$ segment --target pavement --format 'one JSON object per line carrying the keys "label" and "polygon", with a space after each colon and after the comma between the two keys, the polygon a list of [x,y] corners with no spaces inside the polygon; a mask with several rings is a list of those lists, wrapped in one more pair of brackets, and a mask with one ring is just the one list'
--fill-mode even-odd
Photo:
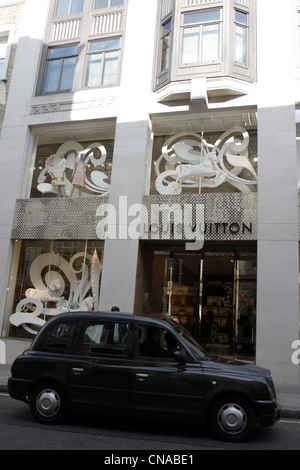
{"label": "pavement", "polygon": [[[294,386],[276,386],[277,397],[279,402],[281,406],[281,418],[289,418],[300,419],[300,387]],[[12,365],[4,365],[0,364],[0,393],[7,393],[7,383],[8,379],[11,375],[10,370]]]}

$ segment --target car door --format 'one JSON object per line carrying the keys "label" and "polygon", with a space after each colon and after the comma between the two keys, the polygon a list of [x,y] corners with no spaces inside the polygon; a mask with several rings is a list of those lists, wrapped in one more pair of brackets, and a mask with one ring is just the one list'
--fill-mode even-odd
{"label": "car door", "polygon": [[111,413],[121,409],[127,411],[130,406],[130,399],[133,368],[132,345],[132,337],[130,321],[108,320],[92,320],[85,322],[82,336],[79,347],[78,353],[73,359],[69,372],[69,388],[72,403],[91,405]]}
{"label": "car door", "polygon": [[[150,326],[145,323],[140,323],[136,325],[135,336],[136,340],[135,357],[133,373],[132,408],[135,413],[139,415],[143,414],[152,416],[157,413],[162,417],[184,418],[200,420],[203,415],[203,410],[204,402],[203,375],[201,365],[195,362],[187,351],[187,363],[181,364],[167,354],[158,357],[158,352],[155,357],[148,355],[143,355],[142,346],[146,341],[145,337],[150,330]],[[161,346],[164,350],[164,343],[167,335],[172,342],[171,350],[178,349],[185,350],[184,346],[176,336],[172,335],[172,329],[159,328],[160,340]]]}

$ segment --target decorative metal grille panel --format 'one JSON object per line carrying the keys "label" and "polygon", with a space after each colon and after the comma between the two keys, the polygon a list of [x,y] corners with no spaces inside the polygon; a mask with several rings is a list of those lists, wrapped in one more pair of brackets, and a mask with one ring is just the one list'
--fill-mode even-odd
{"label": "decorative metal grille panel", "polygon": [[[206,194],[198,195],[192,194],[165,196],[167,195],[160,195],[144,196],[143,203],[146,209],[142,217],[141,239],[166,239],[166,233],[168,233],[170,239],[187,239],[184,234],[193,231],[196,235],[198,230],[204,231],[204,240],[222,240],[226,241],[235,240],[256,240],[257,236],[257,193],[244,194],[232,193],[217,193],[215,194]],[[174,230],[170,230],[170,227],[162,226],[158,238],[156,226],[152,232],[151,222],[161,219],[159,215],[160,207],[165,204],[171,207],[177,204],[181,205],[182,215],[186,211],[186,218],[181,219],[190,225],[184,230],[180,234],[176,228],[176,221]],[[197,205],[204,205],[204,222],[199,225],[196,208]],[[154,211],[151,218],[151,210]]]}
{"label": "decorative metal grille panel", "polygon": [[121,31],[122,25],[122,20],[123,16],[122,12],[115,12],[117,13],[104,14],[93,17],[91,27],[91,35],[95,35],[114,32]]}
{"label": "decorative metal grille panel", "polygon": [[[179,238],[174,231],[167,234],[163,226],[154,234],[151,228],[151,209],[156,220],[160,220],[158,213],[162,204],[169,205],[178,204],[182,211],[186,211],[186,220],[189,225],[189,233],[193,230],[204,230],[204,240],[257,240],[257,193],[246,194],[234,193],[217,193],[215,194],[185,194],[168,196],[162,195],[144,196],[143,203],[142,217],[140,227],[140,239],[169,239],[194,239],[186,236],[187,231]],[[29,199],[17,200],[11,237],[15,239],[88,239],[92,240],[99,239],[99,232],[97,233],[97,225],[101,219],[96,215],[98,206],[108,204],[108,196],[103,197],[53,198]],[[201,227],[197,225],[199,220],[195,217],[197,205],[204,205],[205,219]],[[134,221],[138,215],[127,216],[128,224]],[[130,238],[130,230],[127,237]]]}
{"label": "decorative metal grille panel", "polygon": [[81,23],[81,19],[77,19],[75,20],[63,21],[56,23],[52,25],[52,29],[51,40],[52,42],[70,39],[74,39],[79,37],[80,35]]}

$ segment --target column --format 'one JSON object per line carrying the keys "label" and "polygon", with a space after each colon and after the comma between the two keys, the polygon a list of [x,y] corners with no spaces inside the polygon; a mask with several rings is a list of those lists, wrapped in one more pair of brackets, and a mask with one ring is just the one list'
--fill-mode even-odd
{"label": "column", "polygon": [[131,218],[127,217],[129,208],[134,204],[141,203],[145,190],[147,170],[152,154],[152,140],[151,123],[149,115],[149,106],[152,87],[157,7],[157,0],[129,0],[128,5],[125,45],[123,58],[119,108],[117,118],[113,164],[109,202],[116,210],[117,218],[115,222],[116,239],[106,239],[105,244],[101,285],[100,310],[110,310],[112,305],[118,305],[123,312],[133,312],[134,305],[139,239],[131,239],[127,231],[127,225]]}
{"label": "column", "polygon": [[293,2],[259,0],[257,4],[258,12],[258,146],[259,165],[258,170],[258,262],[257,285],[257,364],[271,369],[276,384],[300,385],[299,366],[293,365],[291,359],[292,352],[291,345],[299,336],[299,291],[298,268],[298,212],[295,110],[293,44],[294,39],[292,17]]}

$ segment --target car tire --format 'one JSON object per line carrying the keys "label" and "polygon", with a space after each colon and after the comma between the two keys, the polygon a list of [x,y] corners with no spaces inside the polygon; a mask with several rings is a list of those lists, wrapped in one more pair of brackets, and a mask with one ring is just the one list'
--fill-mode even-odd
{"label": "car tire", "polygon": [[30,409],[32,414],[37,421],[42,423],[49,424],[55,424],[61,421],[65,415],[66,411],[66,401],[65,396],[61,387],[57,384],[53,382],[43,382],[36,386],[30,396]]}
{"label": "car tire", "polygon": [[234,442],[241,442],[247,440],[253,433],[256,427],[257,421],[254,410],[250,403],[245,399],[241,397],[228,396],[217,399],[212,405],[209,415],[209,425],[214,435],[219,439]]}

